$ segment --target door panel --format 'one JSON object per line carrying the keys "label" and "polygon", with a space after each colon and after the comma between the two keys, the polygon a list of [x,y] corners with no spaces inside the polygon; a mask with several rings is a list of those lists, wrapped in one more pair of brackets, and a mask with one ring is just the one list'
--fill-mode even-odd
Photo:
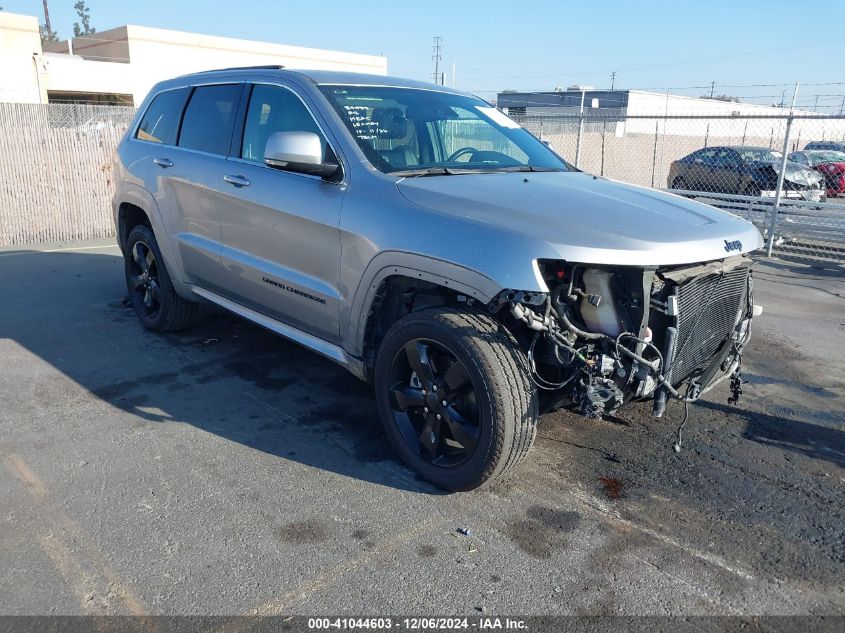
{"label": "door panel", "polygon": [[221,205],[225,203],[223,176],[243,84],[230,83],[195,87],[188,99],[175,146],[162,147],[154,156],[153,163],[157,173],[158,199],[165,208],[164,215],[168,234],[174,239],[176,251],[181,259],[186,282],[217,290],[222,287],[223,270],[220,255],[222,244],[220,225]]}
{"label": "door panel", "polygon": [[242,142],[238,152],[245,158],[230,158],[221,180],[228,189],[228,201],[221,206],[222,262],[226,272],[226,293],[231,299],[273,318],[330,341],[338,342],[340,242],[339,226],[341,207],[346,187],[340,183],[327,182],[316,177],[279,171],[263,164],[263,146],[270,134],[283,131],[307,131],[319,134],[324,140],[324,151],[328,151],[324,136],[305,105],[295,93],[283,86],[256,85],[247,108]]}
{"label": "door panel", "polygon": [[223,271],[220,258],[222,240],[220,226],[221,187],[226,159],[171,147],[168,155],[173,165],[161,171],[160,186],[166,206],[165,216],[168,233],[174,241],[176,249],[181,259],[186,282],[213,289],[219,289]]}

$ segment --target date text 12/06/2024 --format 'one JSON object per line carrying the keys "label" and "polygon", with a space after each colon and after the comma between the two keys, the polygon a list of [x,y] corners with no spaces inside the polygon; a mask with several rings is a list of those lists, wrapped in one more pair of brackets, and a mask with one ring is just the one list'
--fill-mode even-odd
{"label": "date text 12/06/2024", "polygon": [[397,629],[423,631],[434,630],[527,630],[528,626],[524,620],[518,618],[480,617],[471,619],[466,617],[438,618],[415,617],[394,619],[385,617],[361,618],[338,617],[334,618],[308,618],[308,630],[386,630]]}

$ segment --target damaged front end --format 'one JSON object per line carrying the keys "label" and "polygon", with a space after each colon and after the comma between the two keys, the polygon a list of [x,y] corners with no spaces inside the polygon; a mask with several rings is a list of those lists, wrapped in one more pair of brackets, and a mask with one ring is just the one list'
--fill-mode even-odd
{"label": "damaged front end", "polygon": [[737,256],[705,264],[659,268],[609,267],[540,260],[539,267],[548,288],[548,293],[504,291],[490,307],[499,312],[526,350],[534,383],[540,390],[543,410],[570,407],[591,418],[612,414],[629,401],[653,399],[653,414],[660,418],[670,397],[691,403],[724,378],[732,377],[732,398],[735,402],[741,393],[739,375],[742,352],[749,339],[751,320],[753,316],[751,261],[747,256]]}

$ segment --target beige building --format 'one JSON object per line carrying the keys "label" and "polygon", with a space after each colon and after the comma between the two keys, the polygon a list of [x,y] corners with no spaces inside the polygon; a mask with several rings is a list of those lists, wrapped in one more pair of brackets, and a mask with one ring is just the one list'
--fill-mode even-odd
{"label": "beige building", "polygon": [[139,105],[151,87],[159,80],[196,71],[225,67],[279,64],[288,68],[339,70],[385,75],[387,71],[386,57],[246,40],[130,25],[96,33],[92,36],[49,44],[42,48],[37,17],[0,12],[0,102],[38,103],[59,102],[83,102]]}

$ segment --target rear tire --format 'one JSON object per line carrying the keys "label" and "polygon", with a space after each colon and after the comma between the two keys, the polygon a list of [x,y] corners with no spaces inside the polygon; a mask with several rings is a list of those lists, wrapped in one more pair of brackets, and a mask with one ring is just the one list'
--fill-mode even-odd
{"label": "rear tire", "polygon": [[173,331],[185,328],[195,321],[199,308],[198,304],[186,300],[176,293],[165,265],[153,231],[147,226],[140,225],[132,229],[128,237],[124,253],[126,282],[129,298],[135,311],[145,328],[157,332]]}
{"label": "rear tire", "polygon": [[760,187],[753,183],[749,183],[743,190],[743,195],[751,197],[761,197],[762,191]]}
{"label": "rear tire", "polygon": [[[677,176],[672,182],[671,189],[681,191],[688,190],[688,184],[682,176]],[[678,195],[689,198],[693,197],[692,195],[685,193],[679,193]]]}
{"label": "rear tire", "polygon": [[420,476],[442,488],[454,491],[472,490],[507,474],[526,456],[535,439],[538,414],[538,398],[529,378],[527,359],[512,336],[497,322],[489,316],[472,312],[445,308],[420,310],[403,317],[390,328],[379,349],[375,369],[375,388],[380,417],[390,440],[402,459]]}

